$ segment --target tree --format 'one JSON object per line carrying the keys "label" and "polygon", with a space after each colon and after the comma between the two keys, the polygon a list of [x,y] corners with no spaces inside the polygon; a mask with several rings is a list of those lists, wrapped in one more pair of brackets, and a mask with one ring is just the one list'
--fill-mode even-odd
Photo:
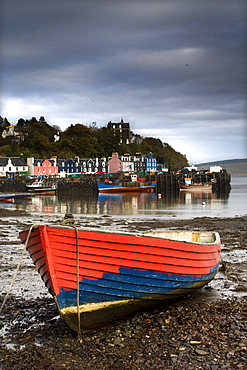
{"label": "tree", "polygon": [[79,124],[71,125],[65,132],[65,136],[69,141],[70,142],[69,147],[75,154],[77,156],[81,156],[90,157],[90,154],[95,152],[94,151],[93,138],[90,128],[82,124],[77,123]]}
{"label": "tree", "polygon": [[[17,156],[22,152],[24,158],[32,156],[38,158],[50,158],[55,155],[61,158],[72,158],[76,156],[88,158],[99,158],[112,156],[112,152],[117,152],[121,155],[128,152],[130,155],[134,155],[138,152],[144,155],[146,155],[152,152],[158,163],[167,165],[172,172],[188,165],[187,157],[174,150],[168,143],[164,143],[159,139],[151,137],[143,137],[137,134],[131,133],[132,139],[130,144],[120,144],[120,133],[104,127],[98,129],[95,122],[87,126],[79,123],[69,126],[63,133],[57,125],[50,126],[42,115],[38,120],[34,117],[27,119],[20,118],[17,123],[18,131],[22,132],[24,139],[17,142],[10,137],[3,138],[0,135],[0,154],[3,156]],[[11,123],[6,118],[0,117],[0,133]],[[54,143],[54,135],[59,132],[60,140]]]}
{"label": "tree", "polygon": [[40,123],[48,124],[47,123],[44,117],[42,115],[39,120]]}
{"label": "tree", "polygon": [[22,118],[20,118],[17,123],[16,126],[19,128],[24,128],[26,124],[26,121]]}
{"label": "tree", "polygon": [[7,118],[4,118],[0,116],[0,127],[3,129],[7,128],[6,127],[11,125],[9,121],[8,122]]}
{"label": "tree", "polygon": [[105,127],[103,127],[98,130],[98,135],[97,139],[98,147],[97,145],[99,157],[108,157],[112,155],[112,152],[118,152],[119,150],[119,146],[120,136],[118,132],[114,133],[115,132]]}

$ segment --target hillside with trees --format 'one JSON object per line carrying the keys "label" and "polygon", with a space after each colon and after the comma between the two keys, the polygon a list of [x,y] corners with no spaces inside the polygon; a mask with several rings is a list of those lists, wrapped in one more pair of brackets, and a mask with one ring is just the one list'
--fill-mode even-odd
{"label": "hillside with trees", "polygon": [[[77,156],[81,158],[95,158],[110,157],[115,150],[121,155],[128,153],[133,156],[137,153],[146,154],[152,152],[158,163],[165,164],[171,171],[180,169],[188,165],[187,157],[176,151],[167,143],[163,143],[160,139],[149,137],[143,137],[137,134],[131,133],[131,144],[120,144],[119,136],[111,130],[106,127],[97,128],[95,124],[87,126],[79,123],[70,125],[65,131],[61,131],[59,127],[49,125],[42,116],[37,120],[35,116],[29,120],[20,118],[16,124],[11,126],[10,122],[7,119],[0,116],[0,156],[5,157],[10,157],[22,155],[25,160],[29,157],[40,158],[45,159],[54,156],[67,159]],[[9,134],[8,132],[10,125],[12,128],[13,134]]]}

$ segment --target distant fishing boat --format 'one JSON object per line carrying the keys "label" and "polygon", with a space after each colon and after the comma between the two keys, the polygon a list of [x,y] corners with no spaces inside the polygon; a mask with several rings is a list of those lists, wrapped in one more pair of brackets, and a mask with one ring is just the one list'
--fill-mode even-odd
{"label": "distant fishing boat", "polygon": [[2,195],[0,195],[0,202],[3,203],[14,203],[14,198]]}
{"label": "distant fishing boat", "polygon": [[36,180],[31,184],[27,184],[26,187],[28,192],[35,193],[45,194],[52,195],[56,194],[56,187],[54,184],[50,185],[45,182],[42,180]]}
{"label": "distant fishing boat", "polygon": [[12,203],[16,200],[26,199],[30,199],[32,195],[24,193],[26,194],[0,194],[0,202],[7,202],[11,203],[12,201]]}
{"label": "distant fishing boat", "polygon": [[178,181],[178,183],[180,191],[194,191],[198,192],[205,191],[212,191],[212,183],[194,183],[187,181],[192,179],[186,179],[185,183]]}
{"label": "distant fishing boat", "polygon": [[125,177],[116,178],[112,180],[108,177],[102,180],[100,179],[97,180],[97,185],[99,193],[110,193],[133,192],[153,192],[157,184],[156,180],[147,181],[145,177],[144,176],[130,175],[129,178]]}
{"label": "distant fishing boat", "polygon": [[45,284],[54,298],[61,316],[74,331],[84,332],[101,326],[112,320],[143,309],[159,304],[164,301],[186,295],[202,287],[215,277],[219,266],[221,244],[218,232],[194,231],[155,231],[139,233],[104,230],[97,228],[76,228],[75,226],[51,225],[33,225],[30,229],[20,232],[20,240],[26,244],[26,248]]}

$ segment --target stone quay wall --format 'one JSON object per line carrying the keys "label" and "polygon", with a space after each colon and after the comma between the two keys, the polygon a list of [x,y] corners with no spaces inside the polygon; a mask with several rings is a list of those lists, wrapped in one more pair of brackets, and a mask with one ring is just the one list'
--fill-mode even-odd
{"label": "stone quay wall", "polygon": [[[83,194],[97,194],[97,181],[96,183],[97,176],[93,175],[86,175],[79,178],[73,178],[71,177],[63,179],[48,179],[44,180],[48,186],[56,183],[57,189],[57,195],[67,195],[69,196]],[[186,176],[194,178],[195,182],[211,182],[213,179],[213,191],[219,193],[229,193],[231,186],[230,184],[231,180],[231,176],[224,171],[210,174],[200,173],[191,173]],[[156,193],[167,194],[176,194],[179,192],[178,181],[183,181],[185,175],[181,174],[161,174],[156,176],[157,180]],[[20,178],[12,179],[6,179],[4,178],[0,180],[0,193],[4,193],[27,192],[26,185],[34,180]]]}

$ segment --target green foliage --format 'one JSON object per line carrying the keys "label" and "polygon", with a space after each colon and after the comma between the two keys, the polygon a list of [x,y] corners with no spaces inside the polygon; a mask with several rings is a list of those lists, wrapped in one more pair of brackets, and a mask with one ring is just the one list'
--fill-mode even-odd
{"label": "green foliage", "polygon": [[106,157],[106,158],[112,155],[112,152],[119,152],[119,137],[118,133],[115,133],[105,127],[103,127],[98,130],[96,142],[97,144],[97,148],[99,155],[99,157]]}
{"label": "green foliage", "polygon": [[10,122],[6,119],[8,118],[4,118],[0,116],[0,127],[1,131],[5,128],[10,125]]}
{"label": "green foliage", "polygon": [[[24,160],[28,157],[43,158],[50,158],[54,156],[67,159],[77,156],[81,158],[99,158],[112,156],[112,152],[117,152],[121,155],[128,153],[133,156],[137,153],[148,154],[152,152],[158,163],[165,164],[172,171],[181,169],[188,164],[186,156],[176,151],[168,144],[163,142],[159,139],[151,137],[143,137],[137,134],[131,133],[132,140],[130,144],[119,144],[120,140],[119,134],[105,127],[97,128],[95,123],[88,126],[78,123],[74,125],[70,125],[63,133],[58,126],[50,126],[46,121],[42,115],[38,121],[35,116],[28,120],[21,118],[17,121],[16,128],[23,134],[22,138],[8,137],[4,139],[0,135],[0,156],[19,156],[22,152]],[[0,133],[10,124],[6,118],[0,117]],[[59,131],[60,137],[59,141],[55,142],[54,137]]]}

